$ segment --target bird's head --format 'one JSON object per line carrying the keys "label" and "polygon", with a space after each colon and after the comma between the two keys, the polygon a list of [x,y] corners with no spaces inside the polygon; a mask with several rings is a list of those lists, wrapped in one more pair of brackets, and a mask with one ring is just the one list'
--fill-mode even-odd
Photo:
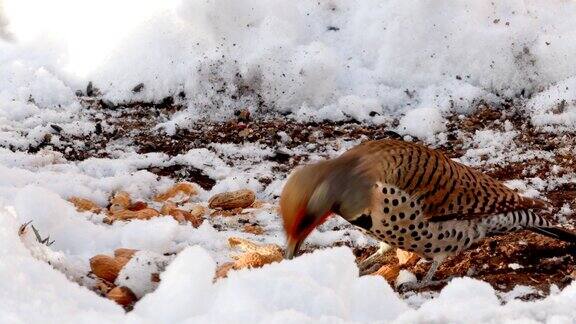
{"label": "bird's head", "polygon": [[292,173],[288,179],[283,189],[280,200],[280,210],[287,239],[286,258],[291,259],[298,251],[303,241],[317,226],[321,224],[331,215],[335,213],[345,217],[354,214],[365,206],[368,197],[362,176],[357,175],[356,159],[340,159],[325,161],[303,167]]}

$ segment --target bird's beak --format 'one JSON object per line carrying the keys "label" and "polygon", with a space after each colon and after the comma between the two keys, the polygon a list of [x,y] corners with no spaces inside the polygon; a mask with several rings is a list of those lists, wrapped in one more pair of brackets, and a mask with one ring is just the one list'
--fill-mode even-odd
{"label": "bird's beak", "polygon": [[289,237],[287,243],[286,251],[285,254],[285,258],[287,259],[291,259],[297,254],[302,243],[302,240],[299,240],[292,237]]}

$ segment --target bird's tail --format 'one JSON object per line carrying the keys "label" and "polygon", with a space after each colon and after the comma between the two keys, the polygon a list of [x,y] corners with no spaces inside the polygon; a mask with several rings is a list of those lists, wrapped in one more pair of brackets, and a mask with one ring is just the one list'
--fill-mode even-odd
{"label": "bird's tail", "polygon": [[555,226],[550,226],[548,227],[532,227],[528,229],[531,231],[552,238],[567,242],[569,243],[576,244],[576,233],[567,229]]}
{"label": "bird's tail", "polygon": [[541,216],[534,213],[534,212],[527,210],[529,211],[524,211],[527,215],[527,221],[526,228],[531,231],[545,236],[563,241],[570,243],[576,243],[576,232],[563,228],[549,221]]}
{"label": "bird's tail", "polygon": [[527,229],[533,232],[552,238],[576,244],[576,232],[560,227],[541,216],[536,214],[530,210],[519,210],[497,215],[490,218],[486,218],[484,221],[489,233],[503,233],[512,230]]}

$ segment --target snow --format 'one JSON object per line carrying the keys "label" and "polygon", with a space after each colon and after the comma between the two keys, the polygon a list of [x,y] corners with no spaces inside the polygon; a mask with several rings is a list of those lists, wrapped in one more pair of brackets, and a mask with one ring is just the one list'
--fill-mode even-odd
{"label": "snow", "polygon": [[151,280],[152,275],[161,273],[169,262],[169,258],[160,254],[148,251],[138,251],[128,263],[121,270],[115,283],[118,286],[124,286],[129,288],[138,298],[142,298],[146,294],[154,291],[158,286],[157,282]]}
{"label": "snow", "polygon": [[512,264],[508,264],[508,267],[514,270],[522,269],[523,267],[523,266],[517,263],[510,263]]}
{"label": "snow", "polygon": [[[204,117],[221,121],[238,109],[248,109],[255,115],[286,114],[298,120],[353,120],[375,125],[399,123],[393,129],[408,139],[417,138],[435,145],[446,142],[447,116],[468,113],[481,102],[497,107],[512,97],[539,130],[569,137],[576,124],[576,76],[574,39],[576,2],[507,0],[494,2],[391,0],[386,1],[176,0],[98,0],[0,0],[0,279],[0,323],[50,321],[65,323],[247,322],[426,323],[461,322],[465,313],[467,322],[571,322],[576,316],[576,283],[529,303],[516,299],[535,292],[528,287],[518,287],[503,296],[484,282],[468,278],[455,278],[437,295],[419,294],[406,298],[395,293],[381,277],[359,276],[351,251],[346,248],[325,248],[337,242],[363,246],[377,243],[338,218],[331,218],[311,234],[305,245],[319,251],[260,269],[231,272],[228,278],[213,282],[215,266],[229,260],[227,238],[235,235],[266,243],[284,244],[280,219],[272,206],[251,213],[268,235],[257,236],[236,230],[219,231],[206,222],[197,229],[168,217],[102,225],[102,215],[77,212],[66,199],[75,196],[86,197],[105,207],[111,194],[119,190],[128,191],[133,198],[146,200],[175,183],[145,170],[152,167],[191,166],[199,169],[218,183],[210,190],[200,190],[194,202],[205,201],[214,193],[250,187],[261,200],[272,201],[280,194],[284,180],[266,159],[276,152],[259,144],[215,144],[173,156],[162,153],[139,154],[127,143],[113,143],[107,157],[72,161],[47,147],[33,154],[26,151],[44,142],[61,148],[60,134],[76,137],[75,149],[83,148],[92,138],[100,114],[89,110],[76,93],[92,81],[106,100],[115,103],[147,101],[159,102],[169,95],[186,108],[156,127],[170,135]],[[538,159],[553,163],[554,154],[541,150],[522,150],[516,143],[522,130],[505,120],[500,129],[480,130],[462,140],[466,152],[459,162],[475,166],[494,165]],[[112,253],[119,246],[140,250],[122,271],[116,283],[130,287],[141,299],[130,313],[86,288],[94,282],[86,275],[90,256]],[[575,172],[554,167],[549,178],[530,177],[506,182],[530,198],[576,180]],[[359,141],[319,142],[323,153],[309,155],[311,161],[339,154]],[[37,242],[30,228],[18,236],[19,226],[30,221],[43,234],[55,242],[50,248]],[[315,147],[280,148],[287,154],[309,152]],[[416,280],[413,274],[402,271],[397,283]],[[212,223],[230,225],[237,221],[213,216]],[[293,140],[280,128],[276,133],[285,145]],[[264,175],[273,180],[266,188],[257,180]],[[573,213],[568,203],[560,211],[562,218]],[[149,280],[155,273],[160,273],[160,284]],[[142,91],[134,93],[134,86],[143,83]],[[568,148],[563,154],[570,156],[576,152]]]}
{"label": "snow", "polygon": [[412,282],[417,282],[417,279],[415,275],[409,271],[404,269],[401,269],[396,279],[395,284],[396,287],[400,287],[402,284]]}
{"label": "snow", "polygon": [[573,306],[576,301],[576,284],[536,302],[515,301],[513,296],[530,293],[524,290],[510,294],[511,301],[502,305],[493,289],[487,283],[467,278],[456,278],[433,299],[425,301],[419,309],[410,308],[381,277],[371,276],[359,277],[352,253],[348,248],[335,248],[315,252],[292,260],[265,266],[261,269],[232,272],[228,278],[213,282],[216,263],[205,249],[197,246],[188,247],[181,251],[160,276],[161,280],[156,290],[146,295],[129,314],[125,314],[121,308],[70,281],[61,273],[42,261],[33,258],[17,236],[18,220],[13,210],[4,209],[0,218],[0,256],[7,261],[0,264],[0,276],[11,279],[2,281],[0,313],[3,321],[20,321],[27,322],[49,318],[58,322],[93,322],[116,323],[128,321],[149,323],[158,322],[231,322],[246,323],[275,321],[281,323],[293,322],[294,318],[305,321],[370,323],[391,321],[399,323],[432,322],[460,322],[464,313],[468,323],[499,322],[507,320],[570,321],[576,314]]}
{"label": "snow", "polygon": [[446,130],[445,124],[446,122],[438,109],[430,108],[419,108],[408,111],[400,120],[400,124],[398,127],[399,134],[406,134],[430,141],[431,142],[434,134],[436,134]]}
{"label": "snow", "polygon": [[[245,108],[255,112],[260,99],[268,110],[287,112],[300,119],[353,119],[379,124],[389,115],[408,114],[402,126],[413,136],[426,137],[442,130],[441,114],[447,112],[466,113],[480,101],[500,105],[505,97],[525,102],[535,124],[549,131],[565,131],[574,127],[574,47],[569,39],[574,36],[574,24],[570,18],[576,13],[576,4],[572,2],[504,1],[489,3],[472,3],[464,1],[439,1],[424,4],[419,1],[334,1],[323,3],[309,0],[289,3],[280,0],[204,1],[193,0],[147,1],[126,0],[121,2],[106,0],[97,2],[61,0],[48,3],[38,0],[4,0],[5,18],[1,20],[15,40],[10,43],[1,40],[0,96],[11,108],[1,107],[0,111],[10,119],[22,119],[56,105],[73,110],[76,100],[73,94],[92,80],[110,102],[155,101],[184,92],[186,96],[180,100],[189,108],[165,124],[169,133],[210,112],[211,119],[230,116],[234,109]],[[137,94],[131,90],[141,82],[145,86]],[[428,120],[418,127],[409,120]],[[564,111],[553,112],[560,103]]]}

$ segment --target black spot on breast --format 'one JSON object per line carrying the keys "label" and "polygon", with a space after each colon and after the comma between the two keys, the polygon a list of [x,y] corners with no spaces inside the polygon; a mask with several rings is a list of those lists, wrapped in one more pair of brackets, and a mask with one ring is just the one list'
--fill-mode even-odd
{"label": "black spot on breast", "polygon": [[398,216],[399,216],[400,219],[404,219],[405,218],[405,214],[402,212],[400,212]]}
{"label": "black spot on breast", "polygon": [[408,199],[404,196],[402,196],[401,199],[402,203],[405,203],[407,200]]}
{"label": "black spot on breast", "polygon": [[388,207],[385,207],[383,210],[384,213],[389,213],[389,211],[390,211]]}
{"label": "black spot on breast", "polygon": [[393,199],[392,201],[392,205],[394,206],[398,206],[399,203],[397,199]]}
{"label": "black spot on breast", "polygon": [[410,207],[414,208],[415,206],[415,202],[411,201],[410,203]]}
{"label": "black spot on breast", "polygon": [[434,253],[438,253],[442,250],[439,248],[435,248],[434,251]]}
{"label": "black spot on breast", "polygon": [[387,194],[388,192],[388,190],[385,186],[382,190],[383,194]]}
{"label": "black spot on breast", "polygon": [[395,189],[394,188],[390,188],[390,194],[395,194]]}
{"label": "black spot on breast", "polygon": [[415,214],[411,214],[409,218],[411,220],[415,220],[416,219],[416,215]]}
{"label": "black spot on breast", "polygon": [[372,218],[371,216],[366,214],[362,214],[361,216],[349,222],[356,226],[369,230],[371,229],[373,224],[372,222]]}

